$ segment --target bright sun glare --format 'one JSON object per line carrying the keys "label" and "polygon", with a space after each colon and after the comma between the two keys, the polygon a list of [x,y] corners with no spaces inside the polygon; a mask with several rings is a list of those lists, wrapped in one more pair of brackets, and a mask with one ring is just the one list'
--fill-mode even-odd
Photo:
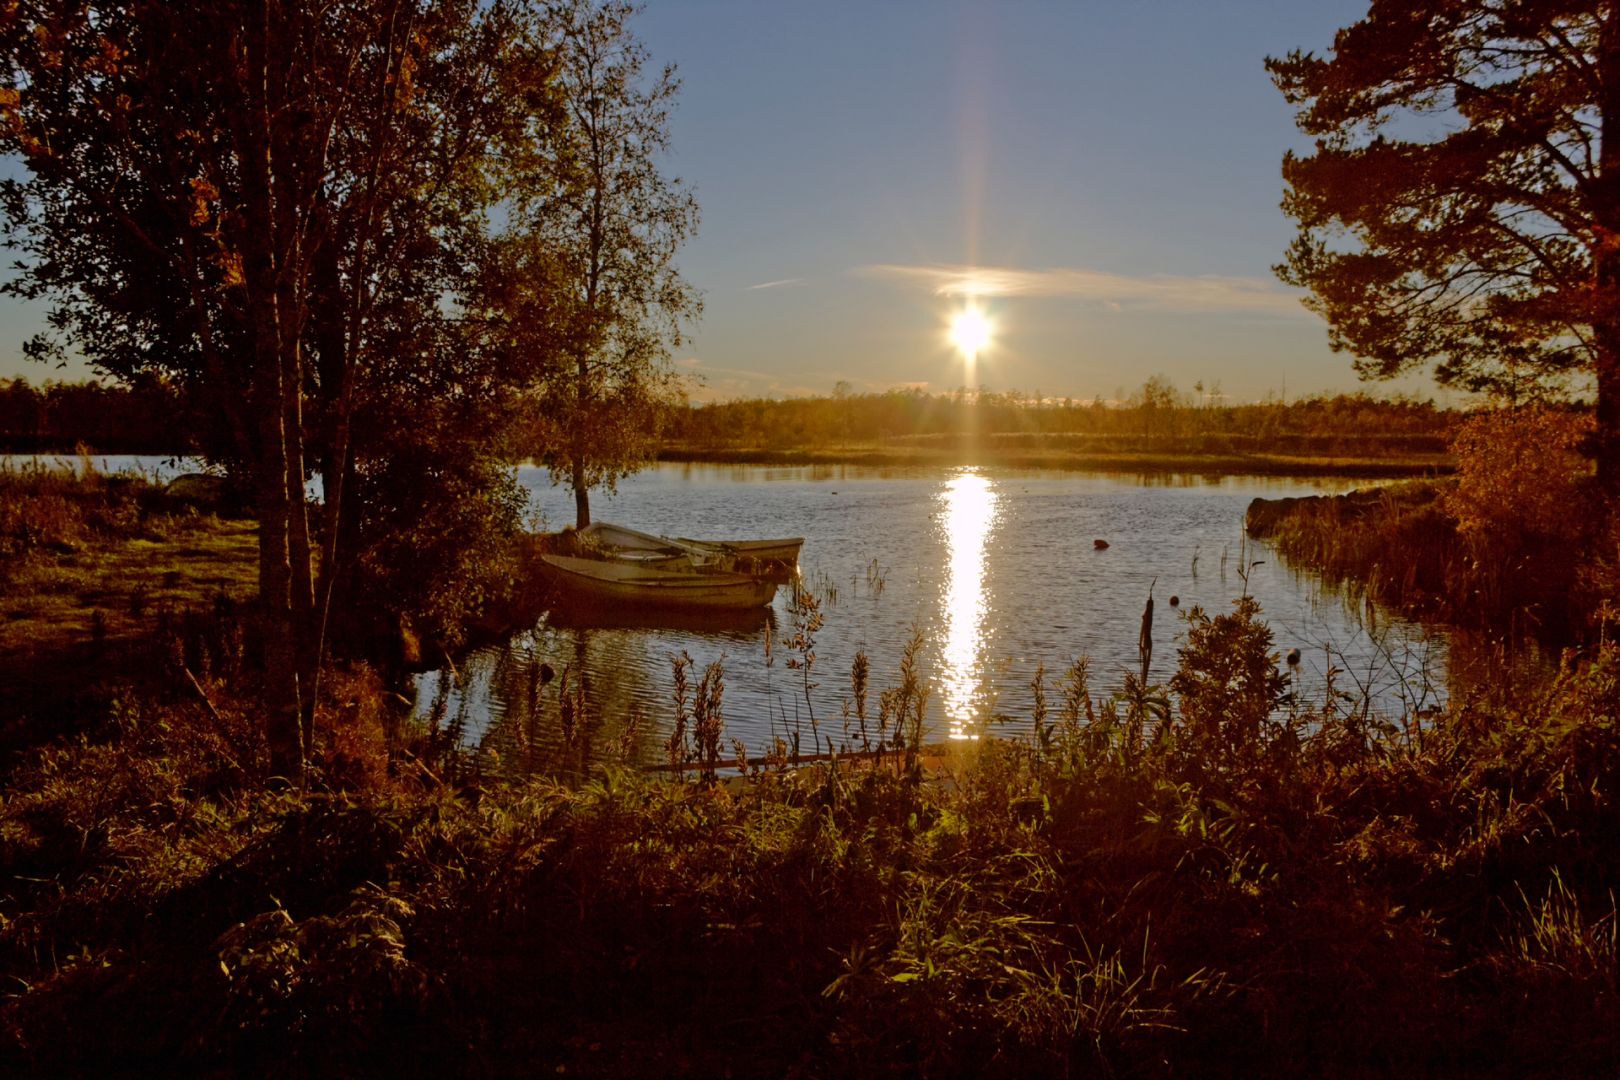
{"label": "bright sun glare", "polygon": [[971,361],[990,344],[993,326],[984,313],[975,306],[970,305],[965,307],[952,318],[949,334],[952,344],[965,357]]}

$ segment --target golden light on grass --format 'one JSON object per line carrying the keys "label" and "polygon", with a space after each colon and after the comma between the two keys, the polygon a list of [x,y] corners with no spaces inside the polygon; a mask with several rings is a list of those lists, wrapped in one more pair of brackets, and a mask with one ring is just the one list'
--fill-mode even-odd
{"label": "golden light on grass", "polygon": [[966,468],[948,481],[939,496],[944,505],[940,521],[949,552],[949,576],[942,601],[946,628],[941,667],[944,709],[951,739],[977,738],[977,704],[985,624],[989,607],[985,587],[985,558],[988,541],[999,517],[998,497],[990,480],[972,468]]}
{"label": "golden light on grass", "polygon": [[949,329],[949,339],[954,348],[971,364],[991,343],[994,329],[993,323],[980,308],[970,302],[952,317]]}

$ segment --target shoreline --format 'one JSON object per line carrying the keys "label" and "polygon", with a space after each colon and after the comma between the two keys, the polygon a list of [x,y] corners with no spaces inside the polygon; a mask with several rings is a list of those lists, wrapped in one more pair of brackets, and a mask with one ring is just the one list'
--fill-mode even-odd
{"label": "shoreline", "polygon": [[[813,466],[853,466],[883,468],[952,468],[973,466],[1126,475],[1167,475],[1305,477],[1335,477],[1377,479],[1433,478],[1453,475],[1456,463],[1447,455],[1415,455],[1384,457],[1230,453],[1192,453],[1168,451],[1072,452],[1059,450],[962,452],[950,450],[861,447],[829,448],[697,447],[667,446],[655,454],[656,463],[798,467]],[[13,450],[0,445],[0,457],[56,457],[66,460],[78,457],[75,450]],[[170,457],[166,451],[132,455],[96,447],[92,457],[135,456]]]}
{"label": "shoreline", "polygon": [[1257,454],[1200,454],[1140,452],[1104,453],[1027,452],[984,452],[969,454],[947,451],[864,448],[826,449],[709,448],[665,447],[655,457],[659,463],[790,466],[850,465],[872,467],[952,467],[975,466],[1125,474],[1170,474],[1280,476],[1337,476],[1363,478],[1412,478],[1450,475],[1456,469],[1449,457],[1418,456],[1394,458],[1324,457]]}

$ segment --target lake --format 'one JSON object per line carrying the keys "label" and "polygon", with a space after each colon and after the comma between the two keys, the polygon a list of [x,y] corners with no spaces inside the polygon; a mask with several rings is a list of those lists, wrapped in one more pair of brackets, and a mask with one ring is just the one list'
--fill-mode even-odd
{"label": "lake", "polygon": [[[1320,703],[1332,669],[1337,690],[1389,717],[1413,713],[1446,702],[1448,667],[1499,666],[1502,659],[1469,638],[1367,608],[1243,536],[1243,514],[1251,499],[1344,491],[1366,480],[1130,475],[1001,469],[731,466],[665,463],[622,482],[617,494],[592,493],[593,516],[650,532],[711,537],[805,536],[800,569],[824,620],[809,650],[795,650],[791,589],[784,585],[770,609],[722,618],[603,619],[549,614],[503,644],[478,648],[448,667],[415,676],[416,718],[448,727],[477,758],[505,773],[549,768],[562,751],[560,677],[543,686],[541,664],[583,686],[586,721],[598,752],[620,740],[627,717],[643,717],[631,750],[640,761],[660,761],[673,715],[672,656],[691,656],[693,687],[709,663],[723,663],[725,731],[756,755],[797,734],[806,753],[815,734],[844,742],[851,667],[858,650],[869,656],[871,713],[881,690],[897,683],[900,653],[915,630],[924,636],[920,667],[930,687],[930,738],[1028,735],[1034,672],[1044,663],[1050,702],[1057,702],[1062,674],[1078,655],[1090,657],[1093,692],[1112,692],[1136,665],[1141,613],[1151,587],[1155,602],[1151,679],[1168,681],[1186,634],[1182,614],[1196,605],[1218,615],[1246,591],[1259,601],[1279,653],[1301,649],[1292,687],[1302,703]],[[546,529],[572,521],[572,495],[534,467],[518,469]],[[158,480],[198,467],[193,460],[97,456],[102,472],[136,471]],[[73,456],[6,456],[7,466],[77,467]],[[788,666],[812,652],[809,669]]]}
{"label": "lake", "polygon": [[[783,586],[771,608],[723,620],[602,620],[548,615],[504,644],[477,649],[449,668],[416,677],[417,717],[446,727],[501,772],[550,767],[562,748],[560,688],[583,684],[585,720],[597,750],[620,741],[626,717],[641,715],[632,753],[642,761],[660,761],[674,711],[672,657],[690,655],[692,686],[709,663],[723,663],[726,751],[739,738],[754,756],[797,734],[808,753],[813,730],[844,742],[852,662],[859,649],[870,657],[872,713],[880,690],[896,684],[901,651],[915,629],[924,636],[920,667],[931,689],[930,738],[1028,734],[1034,672],[1044,663],[1051,702],[1064,672],[1077,655],[1090,657],[1093,693],[1113,691],[1138,663],[1138,632],[1150,587],[1155,601],[1151,679],[1168,681],[1186,635],[1182,614],[1196,605],[1219,615],[1245,592],[1257,598],[1280,653],[1301,649],[1293,685],[1302,702],[1321,701],[1330,668],[1337,688],[1389,716],[1411,713],[1444,703],[1448,635],[1381,612],[1370,612],[1243,536],[1243,514],[1251,499],[1347,490],[1354,482],[1245,477],[1141,476],[967,468],[777,467],[664,464],[624,481],[615,496],[592,494],[593,517],[656,533],[704,537],[806,537],[800,567],[823,617],[810,649],[795,650],[791,589]],[[572,521],[572,497],[537,468],[519,470],[549,529]],[[788,664],[813,652],[809,671]],[[561,677],[542,683],[542,663]]]}

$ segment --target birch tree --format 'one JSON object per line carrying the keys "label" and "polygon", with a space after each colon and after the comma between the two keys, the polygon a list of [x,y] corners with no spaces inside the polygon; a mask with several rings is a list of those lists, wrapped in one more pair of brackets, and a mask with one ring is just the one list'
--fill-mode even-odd
{"label": "birch tree", "polygon": [[669,149],[670,110],[680,85],[671,66],[650,73],[648,52],[631,31],[634,6],[612,0],[572,0],[551,7],[557,68],[554,85],[566,112],[562,123],[538,142],[518,189],[526,194],[518,198],[510,242],[514,261],[545,302],[532,307],[522,329],[542,347],[558,349],[562,360],[540,395],[535,444],[554,477],[572,487],[579,528],[590,523],[589,490],[608,486],[653,458],[661,409],[676,398],[680,383],[670,363],[670,350],[681,343],[683,323],[701,313],[700,299],[675,266],[676,252],[698,225],[697,201],[678,178],[665,176],[662,159]]}

